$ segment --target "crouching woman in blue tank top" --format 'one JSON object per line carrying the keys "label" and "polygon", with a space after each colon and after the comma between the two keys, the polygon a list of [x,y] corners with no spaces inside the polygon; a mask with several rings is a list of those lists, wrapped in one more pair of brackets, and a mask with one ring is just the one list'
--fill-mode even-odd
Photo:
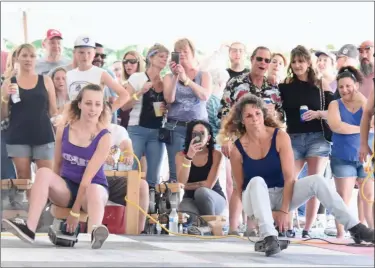
{"label": "crouching woman in blue tank top", "polygon": [[75,100],[71,102],[69,110],[69,121],[67,125],[58,127],[56,137],[54,169],[42,168],[38,169],[29,200],[29,216],[26,222],[21,219],[3,220],[4,225],[8,230],[23,240],[32,244],[35,240],[35,231],[40,217],[48,199],[58,206],[72,208],[66,222],[68,232],[74,232],[78,225],[81,208],[88,213],[89,218],[88,225],[88,232],[92,234],[91,247],[95,249],[100,248],[108,236],[108,229],[102,224],[104,209],[108,199],[108,184],[103,169],[103,165],[110,151],[111,137],[107,127],[109,119],[106,117],[111,116],[107,111],[102,88],[98,85],[91,84],[84,87]]}
{"label": "crouching woman in blue tank top", "polygon": [[267,116],[267,110],[262,99],[250,94],[242,97],[232,109],[221,130],[221,134],[230,137],[239,135],[231,152],[230,157],[234,178],[238,188],[242,188],[242,201],[244,210],[247,215],[258,221],[260,235],[265,241],[265,253],[267,257],[281,251],[277,237],[278,235],[275,225],[282,231],[287,230],[289,221],[288,213],[303,204],[312,197],[316,196],[326,208],[336,216],[337,221],[344,225],[345,229],[350,231],[351,235],[363,241],[374,242],[374,231],[361,224],[358,219],[351,215],[343,200],[321,175],[309,176],[301,180],[296,181],[293,151],[289,135],[280,129],[276,122]]}

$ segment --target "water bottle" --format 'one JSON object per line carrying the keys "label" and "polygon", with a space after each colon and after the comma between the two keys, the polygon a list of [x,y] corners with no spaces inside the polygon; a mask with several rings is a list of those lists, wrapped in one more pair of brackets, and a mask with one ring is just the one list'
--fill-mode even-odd
{"label": "water bottle", "polygon": [[176,210],[176,208],[173,208],[169,216],[169,231],[173,233],[178,233],[178,214]]}
{"label": "water bottle", "polygon": [[308,111],[308,107],[306,105],[302,105],[301,107],[300,105],[300,118],[301,122],[304,122],[303,117],[302,117],[304,113]]}
{"label": "water bottle", "polygon": [[160,225],[161,224],[156,224],[156,229],[157,235],[160,235],[161,233],[162,229]]}
{"label": "water bottle", "polygon": [[19,88],[17,83],[12,83],[12,86],[16,89],[16,93],[15,93],[11,95],[11,100],[12,98],[13,103],[17,103],[21,101],[19,92]]}

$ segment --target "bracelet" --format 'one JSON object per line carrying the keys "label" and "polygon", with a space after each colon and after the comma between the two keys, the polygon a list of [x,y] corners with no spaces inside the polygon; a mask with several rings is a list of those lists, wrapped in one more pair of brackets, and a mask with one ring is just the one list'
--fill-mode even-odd
{"label": "bracelet", "polygon": [[185,86],[188,86],[190,84],[191,80],[188,78],[187,78],[184,83]]}
{"label": "bracelet", "polygon": [[191,159],[189,156],[188,157],[186,153],[185,158],[186,160],[191,161],[192,161],[192,157]]}
{"label": "bracelet", "polygon": [[182,163],[182,166],[186,168],[190,168],[192,166],[187,164]]}
{"label": "bracelet", "polygon": [[4,97],[3,95],[1,98],[2,102],[7,103],[9,102],[9,98],[7,101]]}
{"label": "bracelet", "polygon": [[289,213],[282,210],[279,210],[279,211],[284,213],[285,214],[289,214]]}
{"label": "bracelet", "polygon": [[80,214],[78,213],[74,213],[71,209],[70,214],[70,215],[76,218],[79,218],[80,216]]}
{"label": "bracelet", "polygon": [[230,137],[226,137],[225,136],[224,141],[229,141],[230,139]]}
{"label": "bracelet", "polygon": [[135,92],[132,96],[133,99],[137,101],[139,100],[139,99],[136,93]]}

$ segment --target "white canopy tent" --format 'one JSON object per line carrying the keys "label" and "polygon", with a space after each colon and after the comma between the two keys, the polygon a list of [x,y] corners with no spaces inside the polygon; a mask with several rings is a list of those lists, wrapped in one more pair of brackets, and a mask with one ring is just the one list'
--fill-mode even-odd
{"label": "white canopy tent", "polygon": [[[1,37],[16,43],[24,42],[24,35],[23,11],[27,13],[27,34],[29,42],[45,37],[47,29],[52,28],[60,29],[64,38],[64,46],[72,47],[75,37],[83,33],[90,34],[99,42],[112,49],[120,49],[129,44],[136,44],[148,46],[158,42],[172,48],[174,41],[181,37],[189,37],[201,51],[209,52],[219,48],[222,43],[237,41],[242,41],[250,48],[265,44],[273,50],[290,51],[296,44],[302,44],[308,47],[322,48],[329,44],[339,47],[346,43],[358,44],[365,39],[374,39],[374,14],[373,3],[369,2],[335,3],[300,3],[294,2],[266,3],[245,2],[227,3],[173,2],[83,2],[40,2],[36,3],[26,2],[3,2],[1,10]],[[351,15],[345,20],[346,13]]]}

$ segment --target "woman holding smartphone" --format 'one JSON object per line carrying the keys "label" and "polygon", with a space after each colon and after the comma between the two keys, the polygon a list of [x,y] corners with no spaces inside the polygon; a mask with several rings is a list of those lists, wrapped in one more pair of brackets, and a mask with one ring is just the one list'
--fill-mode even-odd
{"label": "woman holding smartphone", "polygon": [[[195,54],[195,48],[190,40],[185,38],[177,41],[174,46],[175,52],[178,52],[179,57],[175,56],[169,65],[173,75],[166,75],[163,80],[164,84],[164,96],[167,103],[169,104],[167,116],[167,122],[164,127],[170,131],[171,142],[166,144],[169,162],[170,176],[170,181],[176,181],[177,175],[175,159],[176,154],[183,149],[184,144],[187,131],[187,126],[191,120],[203,120],[208,121],[208,117],[206,103],[212,93],[211,84],[211,77],[208,72],[200,71],[196,63]],[[178,65],[174,60],[179,61]]]}
{"label": "woman holding smartphone", "polygon": [[218,179],[220,165],[222,158],[222,153],[214,148],[214,142],[212,130],[210,124],[204,121],[198,120],[188,123],[185,142],[185,149],[177,154],[175,159],[178,182],[184,184],[185,193],[182,201],[179,206],[179,211],[190,212],[199,215],[219,215],[223,213],[226,205],[226,200]]}

